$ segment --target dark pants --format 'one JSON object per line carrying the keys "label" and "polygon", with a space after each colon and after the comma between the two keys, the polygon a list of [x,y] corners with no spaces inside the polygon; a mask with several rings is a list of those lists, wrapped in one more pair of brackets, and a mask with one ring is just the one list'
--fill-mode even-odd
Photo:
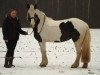
{"label": "dark pants", "polygon": [[7,47],[7,50],[6,57],[14,57],[14,52],[17,42],[17,40],[15,41],[16,40],[12,41],[5,42]]}

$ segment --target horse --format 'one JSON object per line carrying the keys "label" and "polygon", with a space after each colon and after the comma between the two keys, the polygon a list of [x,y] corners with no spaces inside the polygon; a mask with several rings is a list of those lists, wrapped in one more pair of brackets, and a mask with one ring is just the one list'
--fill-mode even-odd
{"label": "horse", "polygon": [[82,68],[87,68],[88,66],[89,61],[90,63],[90,43],[91,39],[90,34],[90,29],[88,24],[82,20],[81,20],[77,18],[72,18],[61,20],[55,20],[51,18],[46,16],[45,13],[44,13],[38,9],[37,8],[37,4],[27,4],[28,11],[27,12],[27,19],[32,27],[33,29],[35,39],[37,40],[40,46],[42,58],[42,60],[40,64],[40,67],[46,67],[48,63],[48,60],[46,52],[46,42],[50,42],[59,43],[64,42],[70,39],[72,39],[73,42],[75,46],[76,50],[76,57],[75,61],[71,66],[71,68],[77,68],[79,66],[80,58],[82,62],[83,63]]}

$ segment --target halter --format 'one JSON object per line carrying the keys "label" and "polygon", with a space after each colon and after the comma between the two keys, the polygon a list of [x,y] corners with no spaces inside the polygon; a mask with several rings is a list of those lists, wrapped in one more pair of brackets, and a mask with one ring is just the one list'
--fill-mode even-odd
{"label": "halter", "polygon": [[[45,16],[44,14],[44,19],[43,24],[39,32],[39,34],[40,34],[43,28],[45,21]],[[35,17],[31,17],[30,19],[35,19]],[[33,31],[32,29],[32,32],[29,34],[27,35],[31,35]],[[27,31],[28,33],[29,28]]]}

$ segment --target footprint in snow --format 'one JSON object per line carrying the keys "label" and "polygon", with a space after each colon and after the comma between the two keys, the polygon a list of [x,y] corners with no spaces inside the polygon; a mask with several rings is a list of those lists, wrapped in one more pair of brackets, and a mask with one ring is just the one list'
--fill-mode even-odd
{"label": "footprint in snow", "polygon": [[64,71],[60,70],[59,73],[64,73]]}
{"label": "footprint in snow", "polygon": [[94,74],[94,72],[90,70],[88,70],[88,74]]}

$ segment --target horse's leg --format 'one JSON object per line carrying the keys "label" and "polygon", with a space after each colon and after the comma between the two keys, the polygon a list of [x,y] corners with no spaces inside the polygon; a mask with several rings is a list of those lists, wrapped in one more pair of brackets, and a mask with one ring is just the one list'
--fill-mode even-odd
{"label": "horse's leg", "polygon": [[79,63],[81,55],[81,50],[82,52],[81,48],[81,44],[77,41],[78,42],[74,42],[76,49],[76,54],[77,54],[75,62],[72,64],[71,68],[77,68],[79,65]]}
{"label": "horse's leg", "polygon": [[82,55],[81,59],[83,63],[82,69],[83,68],[87,68],[88,66],[89,61],[90,63],[90,31],[89,30],[87,31],[82,44]]}
{"label": "horse's leg", "polygon": [[46,53],[46,47],[45,42],[41,42],[39,43],[41,50],[42,58],[42,62],[40,63],[40,67],[46,67],[46,66],[48,63],[48,61]]}

